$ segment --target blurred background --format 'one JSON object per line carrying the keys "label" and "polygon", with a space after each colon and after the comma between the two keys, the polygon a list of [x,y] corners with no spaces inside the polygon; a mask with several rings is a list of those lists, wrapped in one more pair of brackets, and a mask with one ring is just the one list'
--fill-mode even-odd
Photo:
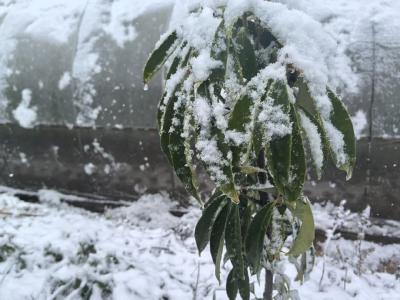
{"label": "blurred background", "polygon": [[[0,185],[21,189],[27,194],[42,188],[55,189],[69,194],[90,195],[91,203],[86,205],[94,207],[106,199],[110,205],[124,199],[136,200],[141,194],[163,190],[178,193],[182,191],[160,149],[155,114],[162,87],[162,77],[158,76],[145,92],[141,79],[144,64],[155,43],[167,29],[173,9],[173,0],[149,0],[145,1],[109,0],[77,1],[51,0],[29,1],[0,0]],[[352,180],[345,183],[345,175],[328,167],[322,181],[317,182],[311,171],[306,190],[312,201],[330,201],[337,203],[346,198],[348,208],[359,211],[370,205],[374,216],[400,220],[400,34],[400,23],[396,23],[400,10],[400,6],[388,1],[373,0],[366,8],[363,1],[330,0],[316,9],[317,0],[310,0],[308,6],[302,1],[286,1],[287,5],[304,11],[320,22],[337,41],[341,53],[351,64],[352,74],[347,75],[347,82],[337,78],[335,83],[351,113],[358,138],[358,163]]]}

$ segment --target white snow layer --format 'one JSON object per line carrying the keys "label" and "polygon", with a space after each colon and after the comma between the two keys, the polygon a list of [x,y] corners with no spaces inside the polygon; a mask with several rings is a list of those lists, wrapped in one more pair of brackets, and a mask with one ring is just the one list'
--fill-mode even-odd
{"label": "white snow layer", "polygon": [[352,117],[352,121],[354,128],[355,135],[357,139],[360,139],[365,134],[364,130],[365,130],[368,124],[367,118],[365,112],[361,110],[358,110],[354,116]]}
{"label": "white snow layer", "polygon": [[[91,300],[106,299],[107,292],[110,299],[123,300],[195,299],[194,292],[198,299],[213,299],[214,293],[217,300],[226,299],[223,287],[219,287],[214,275],[213,263],[208,251],[198,256],[193,236],[193,229],[201,211],[195,207],[189,207],[189,211],[180,219],[169,212],[177,209],[177,203],[164,194],[146,195],[130,206],[108,211],[104,216],[58,204],[60,193],[46,190],[39,192],[42,204],[28,204],[11,195],[13,190],[3,189],[0,197],[0,299],[22,300],[27,299],[55,299],[81,299],[79,295],[85,285],[94,286]],[[292,288],[298,288],[301,299],[314,300],[356,299],[395,300],[400,293],[400,284],[395,275],[382,272],[386,267],[399,262],[400,245],[381,246],[366,242],[361,243],[362,259],[362,276],[355,275],[355,267],[358,261],[356,242],[340,240],[332,240],[327,252],[325,276],[320,287],[323,260],[319,256],[309,281],[300,287],[296,282]],[[316,209],[317,226],[320,219],[324,224],[332,217],[323,209]],[[281,266],[293,280],[295,276],[295,269],[284,259]],[[221,268],[224,281],[230,266]],[[260,286],[256,285],[256,291],[260,297]]]}
{"label": "white snow layer", "polygon": [[[330,99],[326,95],[327,87],[339,87],[341,79],[345,79],[346,83],[354,89],[357,81],[357,77],[350,67],[351,63],[349,58],[344,54],[344,50],[338,46],[338,41],[330,32],[325,30],[323,24],[300,10],[291,8],[281,3],[258,0],[227,0],[223,1],[191,0],[175,7],[171,24],[188,44],[199,51],[200,55],[189,62],[195,82],[201,82],[209,76],[212,69],[218,67],[218,63],[213,60],[210,55],[212,42],[215,36],[215,31],[222,18],[219,14],[223,14],[226,26],[230,25],[245,12],[249,11],[259,18],[282,43],[284,47],[279,51],[277,63],[268,66],[250,81],[249,86],[253,87],[252,98],[260,99],[266,82],[272,78],[286,82],[286,74],[285,65],[291,64],[298,68],[306,78],[317,107],[321,114],[328,139],[338,164],[342,165],[348,162],[343,135],[331,122],[332,106]],[[195,101],[194,112],[200,126],[206,128],[201,130],[200,140],[197,144],[202,161],[208,160],[209,156],[204,149],[215,149],[213,142],[208,140],[207,125],[204,121],[211,117],[215,118],[217,124],[225,124],[230,114],[214,114],[221,111],[214,108],[218,103],[217,99],[212,101],[210,109],[203,106],[201,99]],[[267,131],[272,135],[283,136],[291,132],[284,114],[279,112],[273,103],[267,103],[260,113],[259,117],[262,124],[267,120],[274,119]],[[234,132],[229,132],[226,136],[227,142],[246,143],[246,135],[239,135]],[[239,91],[242,85],[234,81],[229,81],[226,86],[228,97],[234,91]],[[318,169],[321,165],[320,146],[314,152],[314,159]],[[212,177],[219,178],[221,166],[215,165],[217,175]],[[167,81],[166,88],[168,94],[172,92]],[[220,5],[224,5],[224,11],[219,10]],[[175,87],[175,80],[171,80],[172,86]],[[235,103],[230,98],[227,103]],[[203,8],[194,13],[199,6]],[[204,108],[205,112],[196,111]],[[208,111],[214,112],[211,116]],[[228,61],[228,70],[230,65]]]}

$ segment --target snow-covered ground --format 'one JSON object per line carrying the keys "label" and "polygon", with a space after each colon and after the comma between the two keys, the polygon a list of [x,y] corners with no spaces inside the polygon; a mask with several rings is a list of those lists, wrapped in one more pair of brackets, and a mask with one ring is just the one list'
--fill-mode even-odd
{"label": "snow-covered ground", "polygon": [[[59,194],[49,191],[39,192],[42,204],[28,204],[13,196],[12,190],[4,191],[0,196],[0,299],[116,299],[214,299],[226,299],[225,292],[215,279],[212,260],[206,250],[199,258],[193,236],[194,225],[201,213],[199,208],[191,207],[181,218],[169,213],[177,209],[177,203],[166,194],[145,195],[129,206],[112,210],[103,215],[91,213],[59,203]],[[400,245],[383,246],[363,241],[359,252],[359,242],[339,239],[330,242],[327,252],[324,278],[320,284],[324,258],[317,256],[316,265],[308,281],[304,285],[292,284],[298,290],[301,298],[309,300],[348,299],[394,300],[400,297],[400,280],[395,275],[400,259]],[[331,216],[323,207],[315,206],[316,220],[323,226],[330,227],[336,221],[326,222]],[[295,268],[284,260],[281,265],[291,277],[295,278]],[[230,266],[226,265],[223,270],[224,278]],[[361,276],[356,274],[361,268]],[[260,287],[255,289],[260,293]]]}

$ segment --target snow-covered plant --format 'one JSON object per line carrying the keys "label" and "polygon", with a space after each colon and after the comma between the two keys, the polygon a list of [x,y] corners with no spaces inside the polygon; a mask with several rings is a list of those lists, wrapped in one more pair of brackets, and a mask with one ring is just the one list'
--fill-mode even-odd
{"label": "snow-covered plant", "polygon": [[365,259],[366,255],[368,255],[368,251],[362,249],[362,242],[365,238],[365,235],[367,230],[371,225],[370,214],[371,216],[371,208],[368,204],[367,206],[360,214],[359,212],[359,217],[357,220],[358,233],[357,236],[357,244],[356,248],[358,260],[357,265],[357,274],[360,275],[362,274],[363,263]]}
{"label": "snow-covered plant", "polygon": [[[296,258],[309,250],[314,239],[314,221],[309,201],[302,192],[306,174],[306,140],[316,172],[320,176],[325,162],[331,159],[337,167],[351,175],[355,160],[355,141],[352,123],[345,107],[326,82],[304,69],[305,64],[299,66],[290,54],[293,48],[284,44],[299,37],[287,33],[290,27],[280,26],[274,15],[288,11],[284,5],[260,0],[236,1],[199,1],[175,27],[162,37],[151,54],[144,69],[144,82],[146,86],[157,71],[166,66],[164,92],[158,108],[158,122],[161,139],[161,147],[187,191],[201,202],[196,177],[196,165],[202,165],[217,188],[206,203],[202,215],[195,229],[195,237],[200,253],[210,243],[211,254],[215,264],[215,275],[220,280],[220,266],[223,256],[224,244],[233,267],[227,279],[227,292],[230,299],[235,299],[238,293],[244,299],[249,299],[250,293],[249,274],[260,274],[263,267],[273,269],[273,263],[279,259],[286,240],[291,234],[294,239],[287,254]],[[296,224],[295,230],[281,230],[271,225],[277,212],[283,216],[287,210],[291,213],[281,221]]]}
{"label": "snow-covered plant", "polygon": [[[350,210],[346,209],[345,210],[346,200],[342,200],[338,206],[332,211],[333,222],[329,228],[325,230],[326,239],[322,247],[323,264],[321,277],[319,283],[319,290],[322,291],[323,289],[323,283],[325,272],[326,260],[326,256],[328,252],[328,249],[332,241],[340,238],[340,234],[336,231],[341,228],[350,217]],[[337,251],[340,252],[340,250]]]}

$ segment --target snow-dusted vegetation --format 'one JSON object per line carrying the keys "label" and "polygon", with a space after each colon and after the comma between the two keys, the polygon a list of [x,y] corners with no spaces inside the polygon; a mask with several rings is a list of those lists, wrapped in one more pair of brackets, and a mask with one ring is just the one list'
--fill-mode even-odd
{"label": "snow-dusted vegetation", "polygon": [[[317,177],[321,177],[323,167],[329,160],[350,179],[355,165],[356,143],[351,119],[344,105],[331,86],[330,73],[349,66],[348,62],[342,62],[335,43],[319,24],[304,14],[279,3],[257,0],[249,1],[195,1],[177,9],[172,27],[157,43],[145,66],[143,76],[145,89],[156,73],[166,64],[165,86],[157,114],[162,149],[187,191],[203,205],[198,185],[196,160],[203,165],[216,188],[206,201],[202,215],[195,228],[196,243],[200,254],[210,242],[210,250],[215,266],[215,276],[220,280],[220,262],[229,258],[232,268],[226,280],[226,291],[230,300],[235,300],[238,294],[244,300],[250,300],[252,280],[251,275],[259,278],[264,268],[266,279],[264,299],[271,300],[275,291],[281,299],[296,299],[297,295],[279,264],[284,252],[298,269],[298,281],[303,282],[313,268],[315,257],[313,242],[315,235],[313,216],[309,200],[302,192],[306,176],[306,151],[304,145],[308,142]],[[287,240],[292,242],[288,252],[281,251]],[[351,68],[343,72],[351,75]],[[221,254],[226,247],[226,258]]]}
{"label": "snow-dusted vegetation", "polygon": [[[381,202],[373,186],[397,188],[398,156],[386,162],[373,174],[373,152],[398,151],[400,76],[400,2],[384,0],[240,0],[86,0],[0,0],[0,134],[0,211],[0,299],[69,300],[180,299],[279,300],[320,299],[393,300],[400,296],[400,221],[374,217],[391,206],[396,215],[396,192],[385,191]],[[317,204],[309,196],[320,178],[328,188],[320,192]],[[356,192],[337,186],[352,178],[353,172],[358,173],[351,186]],[[346,209],[353,200],[362,206],[359,212]],[[41,132],[46,132],[42,148],[35,145]],[[357,154],[362,154],[362,164],[356,161]],[[379,151],[374,140],[381,137]]]}
{"label": "snow-dusted vegetation", "polygon": [[[146,195],[130,206],[111,210],[103,216],[57,203],[61,194],[49,191],[40,191],[42,202],[38,204],[26,204],[13,195],[16,191],[9,190],[0,196],[0,299],[92,299],[113,299],[118,300],[135,299],[213,299],[214,294],[217,300],[227,299],[223,289],[214,277],[214,266],[210,255],[206,252],[199,258],[193,236],[193,227],[201,213],[199,207],[188,211],[182,208],[166,194]],[[334,236],[326,250],[326,257],[317,256],[314,270],[304,285],[293,284],[302,299],[317,300],[357,299],[396,300],[400,292],[399,273],[400,245],[383,246],[369,242],[363,241],[360,248],[361,253],[357,252],[358,241],[348,241]],[[330,204],[329,208],[314,206],[317,227],[329,231],[334,226],[336,208]],[[297,272],[293,265],[284,260],[279,264],[293,281]],[[225,278],[230,267],[228,262],[222,269],[222,277]],[[358,220],[356,215],[347,213],[347,222]],[[184,214],[181,218],[170,213],[179,210]],[[259,285],[255,285],[256,293],[260,296],[262,292]],[[400,224],[393,222],[398,235]],[[359,258],[361,260],[361,273],[358,273]],[[324,259],[325,270],[322,276]]]}

